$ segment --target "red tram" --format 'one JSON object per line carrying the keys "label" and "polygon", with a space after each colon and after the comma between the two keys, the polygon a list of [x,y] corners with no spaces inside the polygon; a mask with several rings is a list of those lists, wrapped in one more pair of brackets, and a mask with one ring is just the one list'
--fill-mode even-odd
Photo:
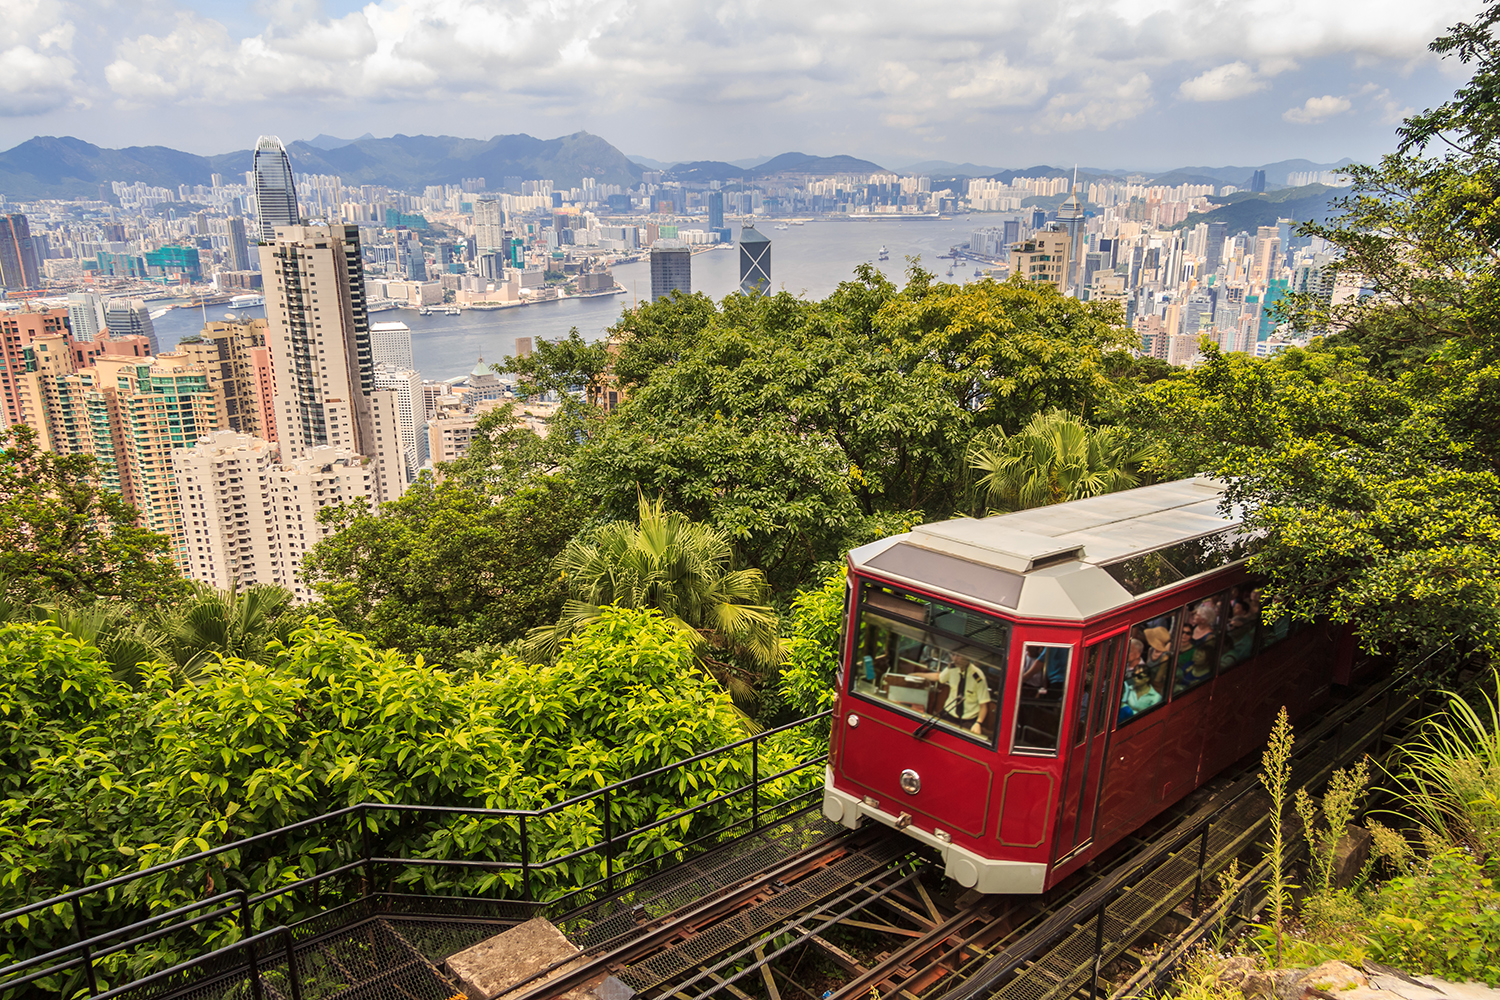
{"label": "red tram", "polygon": [[929,524],[849,553],[849,618],[823,803],[824,815],[853,829],[867,818],[902,830],[941,853],[947,875],[986,894],[1043,892],[1263,742],[1283,704],[1295,719],[1325,704],[1333,683],[1348,683],[1354,645],[1345,630],[1263,623],[1258,590],[1244,569],[1248,543],[1237,516],[1220,513],[1225,484],[1201,477],[1004,515]]}

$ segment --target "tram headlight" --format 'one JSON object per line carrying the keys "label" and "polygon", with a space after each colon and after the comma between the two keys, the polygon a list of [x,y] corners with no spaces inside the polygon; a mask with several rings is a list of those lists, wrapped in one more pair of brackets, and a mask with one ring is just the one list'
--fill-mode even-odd
{"label": "tram headlight", "polygon": [[904,769],[900,776],[900,786],[907,794],[915,795],[921,790],[921,780],[919,774],[915,771],[911,769]]}

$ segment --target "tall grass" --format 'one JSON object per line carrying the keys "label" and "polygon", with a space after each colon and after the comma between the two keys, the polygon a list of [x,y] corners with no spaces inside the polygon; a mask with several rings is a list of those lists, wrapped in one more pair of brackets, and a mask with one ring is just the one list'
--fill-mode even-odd
{"label": "tall grass", "polygon": [[1500,864],[1500,670],[1492,670],[1490,690],[1480,691],[1475,703],[1449,692],[1447,709],[1425,720],[1417,737],[1403,748],[1394,772],[1395,790],[1411,809],[1412,818],[1458,845],[1468,847],[1492,870]]}

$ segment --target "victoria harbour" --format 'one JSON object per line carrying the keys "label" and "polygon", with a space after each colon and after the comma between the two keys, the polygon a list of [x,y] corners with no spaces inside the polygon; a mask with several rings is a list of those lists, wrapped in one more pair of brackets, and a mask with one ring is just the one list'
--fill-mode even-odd
{"label": "victoria harbour", "polygon": [[[911,257],[942,282],[974,280],[974,261],[959,261],[948,276],[950,261],[938,259],[952,247],[967,242],[971,231],[1013,216],[971,214],[949,219],[858,221],[818,219],[779,230],[768,221],[759,224],[772,240],[774,289],[813,299],[826,297],[840,282],[852,279],[859,264],[869,263],[895,283],[902,284]],[[627,308],[650,297],[649,263],[644,260],[615,266],[613,273],[624,294],[571,298],[500,310],[468,310],[459,315],[421,315],[413,308],[372,313],[372,322],[403,322],[412,329],[413,362],[426,378],[443,379],[471,371],[480,357],[488,364],[515,353],[516,338],[557,339],[575,328],[587,339],[601,338]],[[738,248],[734,246],[695,254],[692,263],[693,288],[718,300],[738,290]],[[204,322],[225,319],[223,306],[202,310],[190,307],[174,308],[153,320],[163,350],[200,331]],[[265,315],[262,308],[235,311],[236,316],[251,318]],[[885,246],[889,260],[877,260]]]}

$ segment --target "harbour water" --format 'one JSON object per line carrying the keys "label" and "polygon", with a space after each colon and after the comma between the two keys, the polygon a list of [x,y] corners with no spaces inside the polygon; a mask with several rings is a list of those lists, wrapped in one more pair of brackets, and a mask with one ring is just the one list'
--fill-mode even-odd
{"label": "harbour water", "polygon": [[[826,297],[841,282],[851,278],[858,264],[869,262],[897,284],[903,283],[909,257],[915,257],[942,282],[972,281],[976,264],[971,260],[957,262],[952,278],[945,275],[951,261],[937,259],[951,247],[966,242],[974,229],[998,225],[1010,215],[968,215],[949,220],[857,221],[819,219],[777,230],[774,219],[758,224],[772,241],[772,276],[774,288],[815,299]],[[620,295],[568,299],[494,311],[467,310],[458,316],[438,315],[420,316],[413,308],[372,313],[373,322],[401,321],[412,329],[414,363],[426,378],[441,379],[469,372],[481,356],[489,364],[514,353],[516,338],[553,339],[566,336],[575,326],[586,339],[600,338],[634,302],[650,298],[649,261],[614,266],[614,280],[626,290]],[[735,291],[738,285],[738,249],[733,247],[696,254],[693,259],[693,289],[719,299]],[[200,331],[204,319],[202,310],[175,308],[154,322],[162,349],[170,349],[181,338]],[[208,320],[225,319],[224,306],[207,308]],[[246,317],[264,316],[263,307],[235,312]],[[881,246],[887,247],[889,260],[877,261]]]}

